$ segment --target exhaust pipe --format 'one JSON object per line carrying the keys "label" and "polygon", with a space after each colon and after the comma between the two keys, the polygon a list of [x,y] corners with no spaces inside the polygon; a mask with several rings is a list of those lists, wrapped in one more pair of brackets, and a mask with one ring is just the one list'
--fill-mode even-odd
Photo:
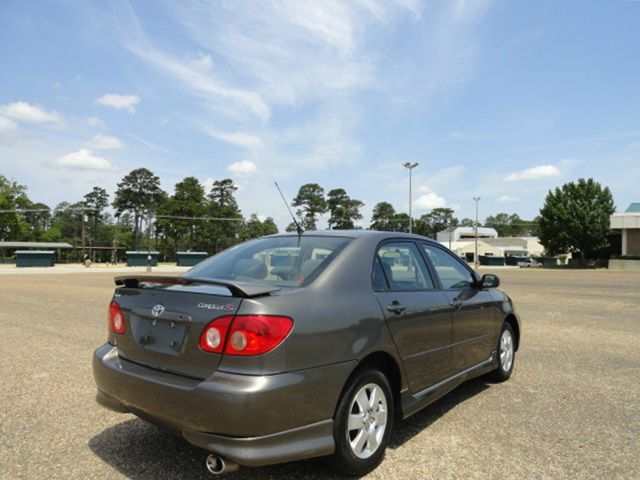
{"label": "exhaust pipe", "polygon": [[238,468],[238,464],[216,454],[212,454],[207,455],[206,462],[206,467],[208,471],[214,475],[221,475],[227,473],[233,472]]}

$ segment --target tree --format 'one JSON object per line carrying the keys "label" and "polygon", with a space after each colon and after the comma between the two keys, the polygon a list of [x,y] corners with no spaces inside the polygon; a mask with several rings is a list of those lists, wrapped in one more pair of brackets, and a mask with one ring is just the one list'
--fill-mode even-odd
{"label": "tree", "polygon": [[475,225],[475,221],[471,219],[467,218],[465,218],[461,220],[459,224],[460,227],[472,227]]}
{"label": "tree", "polygon": [[268,217],[262,222],[254,212],[245,223],[244,222],[240,230],[240,240],[244,241],[250,239],[278,233],[278,229],[274,221],[271,217]]}
{"label": "tree", "polygon": [[128,173],[118,185],[113,203],[113,207],[122,211],[126,210],[132,212],[134,217],[134,224],[135,250],[139,249],[140,245],[140,233],[142,222],[142,217],[144,213],[154,211],[162,201],[165,195],[160,186],[160,182],[159,178],[146,168],[138,168]]}
{"label": "tree", "polygon": [[374,207],[372,214],[371,223],[369,228],[372,230],[385,231],[394,231],[394,225],[393,221],[396,215],[394,207],[389,202],[379,202]]}
{"label": "tree", "polygon": [[212,249],[216,252],[229,247],[237,242],[240,226],[242,222],[237,219],[242,219],[242,214],[235,199],[234,194],[237,188],[232,179],[215,180],[208,196],[209,200],[207,211],[209,216],[229,220],[221,220],[209,222],[206,229],[207,247],[211,245],[209,242],[213,241]]}
{"label": "tree", "polygon": [[315,183],[309,183],[301,186],[296,197],[292,200],[292,206],[299,207],[296,213],[302,220],[302,228],[305,230],[316,230],[317,226],[317,217],[327,211],[327,203],[324,196],[324,189],[319,185]]}
{"label": "tree", "polygon": [[416,224],[414,230],[415,232],[435,239],[438,232],[445,230],[450,227],[454,227],[458,225],[458,219],[453,216],[454,210],[447,208],[435,208],[428,214],[422,215]]}
{"label": "tree", "polygon": [[86,207],[91,209],[88,216],[93,219],[92,225],[90,227],[90,237],[93,245],[94,244],[97,236],[98,226],[99,221],[101,221],[103,211],[109,205],[109,195],[105,189],[97,186],[94,186],[92,191],[84,195],[84,203]]}
{"label": "tree", "polygon": [[556,255],[570,252],[579,254],[583,264],[585,263],[586,253],[592,251],[608,247],[609,218],[614,212],[614,205],[611,193],[608,187],[603,188],[600,184],[592,179],[579,179],[578,181],[565,184],[561,187],[549,192],[546,197],[544,206],[540,211],[540,241],[549,255]]}
{"label": "tree", "polygon": [[495,229],[500,237],[510,237],[523,235],[528,229],[528,224],[531,223],[523,220],[516,214],[499,213],[494,216],[490,216],[485,219],[485,226],[490,227]]}
{"label": "tree", "polygon": [[330,229],[355,229],[354,220],[363,219],[359,210],[364,204],[362,201],[350,198],[344,189],[339,188],[329,191],[327,198],[327,206],[330,213],[330,217],[328,223]]}
{"label": "tree", "polygon": [[0,174],[0,210],[5,210],[0,212],[0,239],[21,240],[28,230],[28,226],[20,214],[14,210],[28,208],[31,203],[26,194],[26,186],[19,184],[14,181],[10,181],[5,177]]}
{"label": "tree", "polygon": [[[194,247],[196,234],[203,220],[196,220],[192,217],[202,217],[206,212],[205,189],[196,177],[186,177],[175,185],[174,194],[170,196],[158,210],[159,219],[155,222],[159,232],[172,239],[175,251],[179,250],[180,239],[187,238],[186,248],[191,251]],[[174,217],[174,218],[163,218],[163,216]],[[186,218],[175,218],[176,217],[188,217]]]}

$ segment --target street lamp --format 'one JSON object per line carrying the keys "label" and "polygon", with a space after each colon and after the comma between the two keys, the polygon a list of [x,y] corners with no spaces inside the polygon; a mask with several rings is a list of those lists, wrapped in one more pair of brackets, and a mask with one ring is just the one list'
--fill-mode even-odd
{"label": "street lamp", "polygon": [[474,265],[475,269],[478,269],[478,205],[480,198],[481,197],[472,197],[475,202],[476,210],[474,227],[475,233],[475,246],[474,261]]}
{"label": "street lamp", "polygon": [[409,170],[409,233],[412,233],[412,170],[420,164],[416,162],[414,163],[407,162],[402,165]]}

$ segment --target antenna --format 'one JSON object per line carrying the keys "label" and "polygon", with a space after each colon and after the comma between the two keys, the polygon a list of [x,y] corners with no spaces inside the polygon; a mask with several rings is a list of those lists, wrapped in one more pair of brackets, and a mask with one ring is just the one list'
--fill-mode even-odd
{"label": "antenna", "polygon": [[290,214],[296,227],[296,228],[298,235],[303,235],[304,231],[301,226],[296,219],[287,202],[277,182],[273,181],[280,194],[286,207]]}

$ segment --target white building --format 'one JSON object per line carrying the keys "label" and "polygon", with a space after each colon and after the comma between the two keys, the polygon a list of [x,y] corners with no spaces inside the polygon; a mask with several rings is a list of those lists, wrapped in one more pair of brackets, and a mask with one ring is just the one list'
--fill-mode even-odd
{"label": "white building", "polygon": [[[478,256],[496,256],[503,257],[507,256],[528,258],[534,256],[543,256],[544,248],[540,243],[537,237],[528,236],[514,237],[482,238],[478,238]],[[473,261],[473,256],[475,252],[475,239],[463,239],[465,240],[439,242],[449,248],[460,257],[464,257],[468,261]]]}
{"label": "white building", "polygon": [[614,213],[610,218],[610,226],[612,230],[621,230],[622,234],[622,242],[621,253],[624,255],[640,255],[640,203],[631,203],[624,213]]}
{"label": "white building", "polygon": [[[455,242],[467,239],[474,239],[476,235],[476,228],[472,226],[468,227],[458,227],[437,232],[436,236],[436,240],[441,243],[446,244],[449,242]],[[478,227],[477,230],[477,234],[478,238],[498,238],[498,233],[494,228]]]}

